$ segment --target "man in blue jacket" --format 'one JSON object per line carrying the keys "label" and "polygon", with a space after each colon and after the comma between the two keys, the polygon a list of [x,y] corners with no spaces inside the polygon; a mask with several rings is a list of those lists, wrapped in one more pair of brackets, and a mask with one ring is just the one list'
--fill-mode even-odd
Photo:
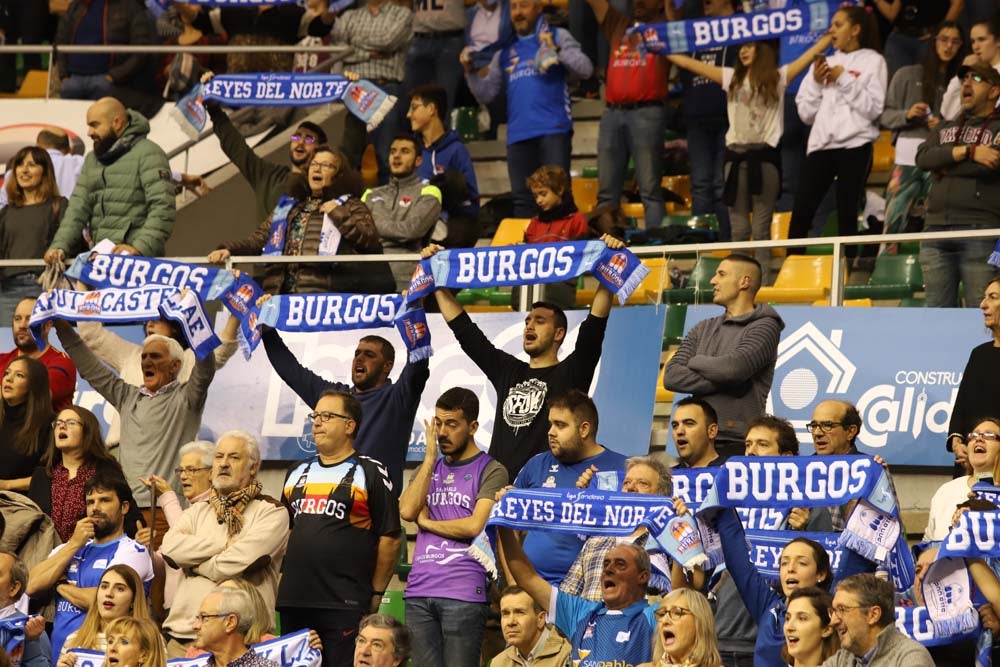
{"label": "man in blue jacket", "polygon": [[448,247],[473,247],[478,237],[477,222],[479,210],[478,184],[471,157],[456,131],[446,129],[447,92],[439,85],[429,84],[414,88],[411,92],[410,103],[406,117],[410,122],[413,133],[422,137],[422,150],[421,161],[417,168],[419,178],[435,185],[441,190],[442,198],[441,217],[447,228],[447,238],[432,238]]}
{"label": "man in blue jacket", "polygon": [[515,38],[509,41],[495,54],[487,67],[475,71],[471,54],[462,52],[469,89],[481,103],[488,104],[499,94],[502,84],[506,83],[508,111],[508,170],[514,202],[515,217],[529,218],[537,211],[526,182],[529,175],[543,165],[559,166],[569,173],[573,124],[567,80],[571,76],[585,80],[593,74],[593,64],[582,51],[578,42],[564,29],[550,27],[542,14],[541,0],[512,0],[510,6],[511,21],[516,32]]}

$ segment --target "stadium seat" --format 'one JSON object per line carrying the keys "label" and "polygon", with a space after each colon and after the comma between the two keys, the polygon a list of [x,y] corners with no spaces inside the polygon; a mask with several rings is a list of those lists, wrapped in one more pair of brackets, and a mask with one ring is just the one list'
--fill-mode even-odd
{"label": "stadium seat", "polygon": [[[789,233],[791,216],[791,212],[775,212],[772,217],[770,235],[770,240],[787,240],[789,237]],[[787,252],[786,248],[772,248],[771,253],[772,257],[782,257],[786,256]]]}
{"label": "stadium seat", "polygon": [[388,615],[396,619],[401,623],[405,623],[405,603],[403,599],[403,590],[389,590],[384,593],[380,604],[379,613]]}
{"label": "stadium seat", "polygon": [[644,208],[642,203],[624,203],[621,207],[622,212],[625,217],[634,219],[637,221],[644,221]]}
{"label": "stadium seat", "polygon": [[874,143],[873,155],[872,172],[890,172],[894,164],[894,148],[892,144],[890,131],[885,130],[880,133],[880,138]]}
{"label": "stadium seat", "polygon": [[668,213],[672,214],[679,210],[685,210],[690,209],[691,203],[691,197],[690,176],[686,175],[673,175],[669,176],[664,176],[661,182],[662,187],[666,188],[675,194],[683,198],[685,203],[681,206],[672,202],[667,204]]}
{"label": "stadium seat", "polygon": [[664,388],[663,383],[663,378],[666,366],[676,352],[676,348],[668,354],[661,367],[657,377],[657,381],[655,399],[655,403],[665,403],[669,404],[673,402],[674,398],[674,393]]}
{"label": "stadium seat", "polygon": [[363,180],[366,187],[371,188],[377,187],[378,183],[378,168],[373,144],[369,144],[365,149],[362,159],[361,171]]}
{"label": "stadium seat", "polygon": [[479,140],[478,108],[473,105],[468,107],[460,107],[455,110],[455,129],[463,142],[470,142]]}
{"label": "stadium seat", "polygon": [[665,326],[662,349],[666,349],[673,345],[679,344],[683,338],[683,332],[687,308],[687,304],[674,304],[668,303],[666,306]]}
{"label": "stadium seat", "polygon": [[762,287],[757,294],[755,301],[759,303],[766,303],[770,302],[811,304],[815,301],[828,298],[832,280],[832,255],[821,256],[803,255],[793,255],[786,257],[777,276],[773,287]]}
{"label": "stadium seat", "polygon": [[[873,303],[872,299],[866,298],[861,298],[857,299],[844,299],[841,304],[842,307],[861,307],[868,308],[873,307]],[[830,299],[821,299],[812,303],[813,306],[823,307],[826,306],[830,306]]]}
{"label": "stadium seat", "polygon": [[571,184],[572,192],[574,200],[579,211],[584,214],[588,213],[596,207],[598,190],[598,183],[597,178],[573,178]]}
{"label": "stadium seat", "polygon": [[21,85],[16,93],[0,95],[0,97],[31,98],[45,98],[48,90],[48,73],[44,70],[29,70],[26,73]]}
{"label": "stadium seat", "polygon": [[692,270],[685,287],[680,287],[667,289],[662,292],[662,302],[672,304],[686,304],[711,302],[712,290],[710,282],[716,271],[721,259],[716,257],[703,255],[699,257]]}
{"label": "stadium seat", "polygon": [[877,258],[875,266],[867,285],[845,285],[845,298],[858,299],[864,298],[878,300],[901,299],[912,297],[915,293],[923,291],[923,278],[920,264],[916,255],[892,255],[882,254]]}
{"label": "stadium seat", "polygon": [[[669,269],[667,259],[660,257],[641,258],[641,263],[650,269],[649,273],[630,295],[626,303],[630,305],[643,305],[657,302],[657,297],[662,286],[669,287],[670,283]],[[576,306],[581,307],[590,307],[597,289],[578,287],[576,294]]]}
{"label": "stadium seat", "polygon": [[524,234],[531,219],[523,218],[506,218],[501,221],[493,238],[490,244],[492,246],[502,246],[518,244],[524,242]]}
{"label": "stadium seat", "polygon": [[396,573],[401,582],[406,582],[412,566],[409,562],[408,551],[408,541],[405,527],[401,529],[399,559],[397,564]]}

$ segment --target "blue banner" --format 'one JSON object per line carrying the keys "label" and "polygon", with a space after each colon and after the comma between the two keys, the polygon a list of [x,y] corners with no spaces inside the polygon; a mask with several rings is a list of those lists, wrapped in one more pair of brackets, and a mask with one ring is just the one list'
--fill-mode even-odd
{"label": "blue banner", "polygon": [[[848,401],[858,408],[863,423],[856,442],[862,453],[881,456],[893,465],[952,467],[953,457],[944,447],[954,401],[971,349],[986,341],[980,312],[975,309],[779,307],[779,312],[786,325],[779,344],[775,374],[765,410],[791,420],[805,455],[813,453],[812,437],[805,426],[819,402],[828,399]],[[698,322],[722,313],[717,305],[688,307],[685,332]]]}

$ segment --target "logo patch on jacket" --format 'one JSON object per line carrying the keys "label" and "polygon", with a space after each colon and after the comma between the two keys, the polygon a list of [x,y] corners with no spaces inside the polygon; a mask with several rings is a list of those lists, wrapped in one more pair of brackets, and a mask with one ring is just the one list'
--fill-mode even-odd
{"label": "logo patch on jacket", "polygon": [[414,198],[407,196],[402,196],[399,200],[399,204],[403,207],[407,207],[412,204]]}

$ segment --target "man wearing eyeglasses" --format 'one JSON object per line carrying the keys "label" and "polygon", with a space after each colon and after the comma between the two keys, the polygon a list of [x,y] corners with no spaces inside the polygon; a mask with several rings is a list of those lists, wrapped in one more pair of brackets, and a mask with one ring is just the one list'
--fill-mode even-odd
{"label": "man wearing eyeglasses", "polygon": [[[960,68],[958,75],[962,83],[961,103],[962,113],[956,120],[940,123],[916,152],[916,166],[935,174],[929,193],[925,224],[926,231],[972,231],[994,227],[1000,213],[1000,116],[995,111],[1000,94],[1000,74],[988,64],[978,63]],[[965,306],[978,304],[994,270],[984,259],[990,256],[996,238],[942,239],[921,242],[920,261],[925,281],[928,307],[958,307],[959,282],[964,285]]]}
{"label": "man wearing eyeglasses", "polygon": [[241,589],[216,587],[202,600],[197,614],[192,617],[191,621],[196,633],[194,647],[210,652],[205,667],[278,667],[277,663],[262,657],[246,644],[245,636],[251,626],[265,620],[256,618],[254,606],[250,595]]}
{"label": "man wearing eyeglasses", "polygon": [[407,627],[391,616],[379,613],[366,616],[362,621],[355,643],[353,667],[398,667],[407,663],[410,657],[410,634]]}
{"label": "man wearing eyeglasses", "polygon": [[323,644],[323,667],[351,666],[361,617],[377,611],[399,556],[400,534],[399,509],[386,468],[377,460],[358,454],[353,443],[362,421],[361,404],[353,394],[328,390],[321,395],[310,417],[317,454],[292,466],[285,480],[281,499],[293,520],[277,598],[283,633],[309,628],[317,632]]}
{"label": "man wearing eyeglasses", "polygon": [[[278,575],[288,540],[288,515],[278,501],[262,494],[262,487],[257,478],[260,462],[259,446],[254,436],[242,431],[229,431],[221,435],[215,447],[212,466],[212,490],[207,502],[195,503],[183,512],[179,520],[164,536],[161,552],[164,562],[182,571],[169,614],[163,625],[169,657],[183,657],[188,647],[198,637],[198,628],[192,620],[206,595],[226,579],[239,577],[254,585],[268,606],[273,608],[277,587]],[[262,619],[262,626],[271,629],[271,619]]]}
{"label": "man wearing eyeglasses", "polygon": [[841,649],[824,663],[824,667],[855,667],[860,664],[869,667],[931,667],[935,664],[926,648],[895,629],[894,589],[891,583],[872,574],[858,574],[842,579],[837,585],[832,605],[829,610],[830,624],[836,631],[840,641]]}

